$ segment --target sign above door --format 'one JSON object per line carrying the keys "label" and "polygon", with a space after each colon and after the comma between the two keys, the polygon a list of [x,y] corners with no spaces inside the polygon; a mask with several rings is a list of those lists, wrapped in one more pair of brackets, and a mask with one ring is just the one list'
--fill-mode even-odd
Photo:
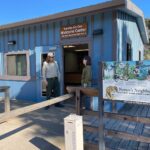
{"label": "sign above door", "polygon": [[87,34],[87,24],[85,23],[81,24],[77,24],[68,26],[61,27],[61,33],[60,31],[61,39],[76,37],[80,37],[88,35]]}

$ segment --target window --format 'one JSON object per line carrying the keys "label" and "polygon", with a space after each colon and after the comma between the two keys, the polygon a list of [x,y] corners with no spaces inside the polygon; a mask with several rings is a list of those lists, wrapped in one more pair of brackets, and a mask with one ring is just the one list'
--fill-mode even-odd
{"label": "window", "polygon": [[22,80],[26,81],[31,79],[30,72],[30,68],[29,55],[29,51],[24,51],[22,52],[9,52],[5,54],[4,55],[4,63],[2,68],[3,68],[2,72],[4,72],[0,75],[0,79],[9,80]]}
{"label": "window", "polygon": [[139,61],[141,61],[141,51],[139,51]]}
{"label": "window", "polygon": [[12,55],[7,55],[7,75],[20,76],[27,76],[27,65],[26,54],[10,54]]}
{"label": "window", "polygon": [[132,53],[131,44],[127,43],[127,52],[126,59],[127,61],[131,61],[132,59]]}

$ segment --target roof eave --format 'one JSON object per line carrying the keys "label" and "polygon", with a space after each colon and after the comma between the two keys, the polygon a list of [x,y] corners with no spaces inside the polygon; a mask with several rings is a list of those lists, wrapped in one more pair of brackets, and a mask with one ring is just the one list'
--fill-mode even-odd
{"label": "roof eave", "polygon": [[146,28],[144,16],[143,11],[142,13],[141,9],[138,8],[135,4],[130,1],[132,0],[126,0],[126,7],[127,11],[130,11],[128,12],[133,13],[131,14],[137,18],[137,22],[140,30],[140,35],[141,33],[142,39],[144,44],[148,44],[149,42],[148,34]]}

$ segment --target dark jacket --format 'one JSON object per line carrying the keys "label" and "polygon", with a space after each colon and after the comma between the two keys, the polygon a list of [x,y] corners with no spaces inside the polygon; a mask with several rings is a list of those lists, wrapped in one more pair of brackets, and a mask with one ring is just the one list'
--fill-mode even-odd
{"label": "dark jacket", "polygon": [[82,84],[87,84],[87,86],[90,86],[91,84],[92,75],[91,71],[91,67],[92,66],[88,65],[84,67],[82,71],[81,84],[84,85]]}

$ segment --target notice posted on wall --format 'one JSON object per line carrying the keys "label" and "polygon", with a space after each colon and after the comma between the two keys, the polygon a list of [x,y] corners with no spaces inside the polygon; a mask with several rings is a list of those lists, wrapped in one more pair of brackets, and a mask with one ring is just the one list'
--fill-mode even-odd
{"label": "notice posted on wall", "polygon": [[103,62],[103,70],[102,68],[103,76],[103,99],[120,100],[132,102],[147,103],[149,103],[150,105],[150,61],[146,60],[144,61],[132,61],[114,62],[116,61],[110,62]]}

